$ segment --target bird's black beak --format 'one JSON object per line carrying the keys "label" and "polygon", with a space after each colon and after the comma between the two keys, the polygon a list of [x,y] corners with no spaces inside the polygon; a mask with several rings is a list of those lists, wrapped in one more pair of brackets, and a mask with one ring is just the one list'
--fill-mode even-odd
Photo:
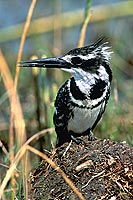
{"label": "bird's black beak", "polygon": [[21,67],[38,67],[42,68],[40,67],[47,68],[70,68],[70,67],[67,61],[66,61],[62,59],[57,57],[58,58],[46,58],[31,60],[22,61],[19,63],[17,64]]}

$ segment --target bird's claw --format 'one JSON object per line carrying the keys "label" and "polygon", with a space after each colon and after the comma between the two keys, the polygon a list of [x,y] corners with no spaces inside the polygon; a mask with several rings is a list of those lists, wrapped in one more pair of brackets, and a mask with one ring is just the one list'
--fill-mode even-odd
{"label": "bird's claw", "polygon": [[88,136],[88,140],[91,141],[97,140],[96,139],[94,136],[92,131],[90,131]]}
{"label": "bird's claw", "polygon": [[91,141],[95,140],[96,138],[94,136],[92,131],[90,130],[88,137],[88,140]]}
{"label": "bird's claw", "polygon": [[77,145],[82,144],[80,145],[84,145],[84,141],[82,139],[74,137],[75,136],[71,135],[71,140],[75,142]]}

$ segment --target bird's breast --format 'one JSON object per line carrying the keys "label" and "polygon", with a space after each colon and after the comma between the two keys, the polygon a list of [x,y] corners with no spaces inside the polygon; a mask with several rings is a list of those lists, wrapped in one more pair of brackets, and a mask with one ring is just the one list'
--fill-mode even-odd
{"label": "bird's breast", "polygon": [[100,105],[97,107],[92,109],[82,108],[75,107],[72,112],[73,112],[73,114],[69,120],[68,123],[68,131],[73,131],[75,133],[80,134],[84,132],[88,129],[90,128],[91,129],[97,118],[101,108],[101,105]]}

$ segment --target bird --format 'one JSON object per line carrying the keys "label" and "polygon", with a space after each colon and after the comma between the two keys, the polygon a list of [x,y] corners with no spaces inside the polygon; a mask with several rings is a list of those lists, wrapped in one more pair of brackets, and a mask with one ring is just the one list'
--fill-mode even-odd
{"label": "bird", "polygon": [[70,78],[59,88],[55,101],[54,105],[54,109],[53,120],[57,137],[56,147],[62,146],[63,144],[72,140],[78,144],[84,143],[80,136],[88,135],[88,140],[92,141],[96,139],[93,134],[94,129],[103,115],[110,96],[111,85],[112,77],[112,70],[110,64],[110,58],[112,53],[111,48],[108,43],[103,36],[93,43],[87,46],[72,49],[69,52],[62,56],[56,57],[44,58],[32,60],[21,61],[19,64],[22,67],[29,67],[52,68],[57,68],[67,72],[71,74]]}

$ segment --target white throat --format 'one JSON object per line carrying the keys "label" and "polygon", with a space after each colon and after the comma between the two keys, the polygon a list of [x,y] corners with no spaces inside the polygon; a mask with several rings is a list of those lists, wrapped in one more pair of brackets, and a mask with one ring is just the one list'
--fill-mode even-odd
{"label": "white throat", "polygon": [[75,80],[77,85],[82,92],[89,95],[89,92],[91,88],[91,86],[95,84],[98,79],[101,79],[103,81],[108,82],[109,78],[109,76],[106,71],[104,67],[101,64],[98,70],[97,69],[98,74],[94,73],[87,72],[81,69],[77,68],[73,68],[73,69],[75,72],[74,74],[73,72],[74,78]]}

